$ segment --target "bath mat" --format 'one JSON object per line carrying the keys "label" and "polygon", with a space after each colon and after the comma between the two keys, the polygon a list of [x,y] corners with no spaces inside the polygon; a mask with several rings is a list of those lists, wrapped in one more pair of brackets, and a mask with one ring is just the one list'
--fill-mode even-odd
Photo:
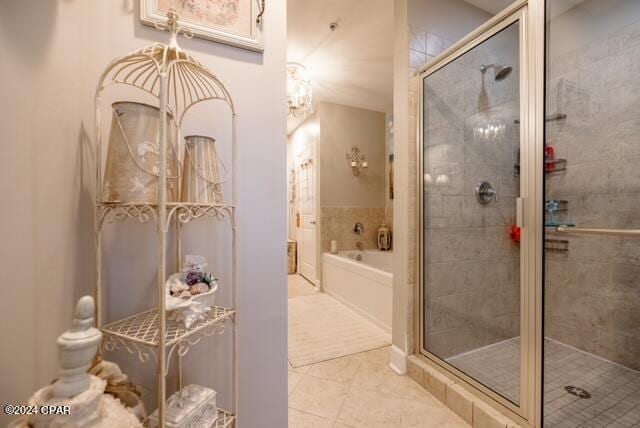
{"label": "bath mat", "polygon": [[288,300],[288,354],[290,363],[294,368],[383,347],[391,344],[391,335],[379,327],[327,294],[319,293],[318,294]]}

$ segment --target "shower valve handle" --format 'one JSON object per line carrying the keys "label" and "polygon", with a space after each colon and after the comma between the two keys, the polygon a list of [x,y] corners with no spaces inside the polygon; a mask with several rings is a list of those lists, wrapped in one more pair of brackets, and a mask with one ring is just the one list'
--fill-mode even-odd
{"label": "shower valve handle", "polygon": [[493,200],[498,203],[498,194],[492,186],[488,181],[482,180],[476,184],[475,190],[476,198],[478,202],[484,205],[489,203]]}

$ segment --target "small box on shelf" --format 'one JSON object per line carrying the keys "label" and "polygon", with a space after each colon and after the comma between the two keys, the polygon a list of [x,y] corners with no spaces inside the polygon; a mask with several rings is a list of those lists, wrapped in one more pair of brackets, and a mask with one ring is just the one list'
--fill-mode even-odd
{"label": "small box on shelf", "polygon": [[[196,426],[200,427],[217,427],[218,413],[216,402],[216,391],[199,385],[191,384],[174,393],[167,401],[165,428],[184,428]],[[149,418],[149,426],[152,428],[160,427],[158,420],[158,409]]]}

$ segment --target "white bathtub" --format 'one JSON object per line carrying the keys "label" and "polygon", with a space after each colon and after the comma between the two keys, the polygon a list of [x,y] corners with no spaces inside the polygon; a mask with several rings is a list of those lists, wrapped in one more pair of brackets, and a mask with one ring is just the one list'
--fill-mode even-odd
{"label": "white bathtub", "polygon": [[392,267],[392,253],[370,250],[365,251],[345,251],[337,254],[323,253],[322,274],[322,288],[324,292],[328,293],[384,329],[389,332],[391,331],[392,317],[392,284],[393,280]]}

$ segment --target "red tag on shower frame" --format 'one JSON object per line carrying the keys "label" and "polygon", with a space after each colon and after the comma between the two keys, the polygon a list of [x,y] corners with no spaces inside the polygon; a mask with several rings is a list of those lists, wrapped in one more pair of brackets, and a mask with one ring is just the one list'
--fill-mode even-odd
{"label": "red tag on shower frame", "polygon": [[521,239],[521,228],[518,226],[515,225],[511,227],[510,234],[511,239],[515,242],[517,242],[519,243]]}

